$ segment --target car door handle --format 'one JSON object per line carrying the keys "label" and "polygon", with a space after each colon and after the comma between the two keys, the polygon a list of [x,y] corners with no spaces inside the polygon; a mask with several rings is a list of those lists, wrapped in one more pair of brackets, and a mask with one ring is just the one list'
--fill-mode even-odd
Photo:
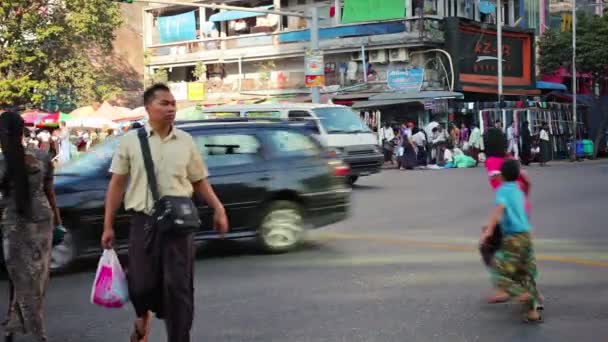
{"label": "car door handle", "polygon": [[265,176],[262,176],[257,180],[262,181],[268,181],[272,180],[272,177],[268,175],[263,175]]}

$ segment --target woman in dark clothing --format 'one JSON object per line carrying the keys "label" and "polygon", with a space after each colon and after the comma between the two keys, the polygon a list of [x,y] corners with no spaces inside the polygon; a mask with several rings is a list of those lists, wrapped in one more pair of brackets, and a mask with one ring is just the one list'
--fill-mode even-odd
{"label": "woman in dark clothing", "polygon": [[531,161],[531,157],[532,139],[531,133],[529,129],[529,121],[524,121],[520,131],[521,141],[522,142],[521,147],[522,147],[521,152],[521,161],[523,165],[529,165]]}
{"label": "woman in dark clothing", "polygon": [[413,142],[411,137],[405,134],[402,138],[402,145],[404,149],[403,160],[402,166],[406,169],[410,170],[414,169],[417,165],[417,160],[416,149]]}
{"label": "woman in dark clothing", "polygon": [[546,166],[546,164],[551,158],[551,147],[549,135],[549,129],[546,123],[542,123],[541,129],[539,134],[540,152],[540,156],[541,166]]}
{"label": "woman in dark clothing", "polygon": [[38,342],[47,341],[44,317],[44,299],[49,278],[53,232],[54,225],[61,225],[61,220],[55,202],[55,196],[53,188],[53,166],[48,154],[38,149],[29,149],[23,147],[24,131],[24,121],[16,112],[5,112],[0,115],[0,141],[3,157],[0,161],[0,189],[6,202],[2,218],[2,234],[6,267],[11,283],[11,290],[8,320],[4,329],[6,341],[13,341],[13,333],[31,334]]}

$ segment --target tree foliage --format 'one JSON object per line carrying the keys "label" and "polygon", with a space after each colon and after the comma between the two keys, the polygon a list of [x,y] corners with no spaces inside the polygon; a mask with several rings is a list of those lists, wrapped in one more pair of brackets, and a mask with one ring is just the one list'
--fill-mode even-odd
{"label": "tree foliage", "polygon": [[[608,16],[603,17],[582,13],[577,16],[577,21],[576,25],[577,35],[576,66],[578,71],[582,73],[590,73],[597,80],[606,76],[608,69]],[[540,55],[539,62],[542,72],[547,73],[553,71],[562,66],[571,67],[572,55],[572,32],[562,32],[557,29],[549,29],[539,41]]]}
{"label": "tree foliage", "polygon": [[[595,105],[601,110],[602,119],[595,138],[595,155],[608,123],[608,109],[604,108],[603,103],[595,91],[596,87],[608,78],[608,16],[599,16],[582,13],[577,16],[576,29],[576,64],[577,72],[591,75],[593,84]],[[548,74],[563,66],[570,70],[572,66],[572,32],[564,32],[554,29],[549,29],[539,41],[539,64],[542,73]]]}
{"label": "tree foliage", "polygon": [[46,92],[54,93],[64,89],[70,89],[75,101],[80,104],[103,100],[120,90],[120,82],[109,75],[106,69],[115,36],[114,31],[121,23],[119,4],[106,0],[1,0],[0,5],[0,104],[40,104]]}

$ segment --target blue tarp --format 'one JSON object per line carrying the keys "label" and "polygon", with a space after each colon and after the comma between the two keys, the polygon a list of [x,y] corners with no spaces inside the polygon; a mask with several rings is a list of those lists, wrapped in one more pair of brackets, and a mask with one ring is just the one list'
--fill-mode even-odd
{"label": "blue tarp", "polygon": [[560,83],[549,82],[543,81],[537,81],[536,83],[536,87],[537,89],[550,90],[558,90],[567,91],[567,87],[564,85]]}
{"label": "blue tarp", "polygon": [[[266,14],[257,12],[241,11],[223,11],[210,16],[209,21],[215,22],[228,21],[254,17],[267,15]],[[274,7],[273,5],[266,6],[256,7],[256,9],[262,9],[266,10],[270,9]]]}
{"label": "blue tarp", "polygon": [[160,38],[160,43],[168,43],[182,41],[192,40],[196,39],[196,26],[195,11],[185,13],[171,16],[162,16],[158,18],[158,22]]}
{"label": "blue tarp", "polygon": [[[385,23],[367,24],[343,26],[320,29],[319,36],[320,39],[330,39],[342,37],[378,35],[404,32],[406,30],[403,22],[392,22],[390,23]],[[283,33],[279,35],[279,41],[282,43],[287,43],[305,41],[310,41],[310,30],[303,30],[301,31],[289,32]]]}

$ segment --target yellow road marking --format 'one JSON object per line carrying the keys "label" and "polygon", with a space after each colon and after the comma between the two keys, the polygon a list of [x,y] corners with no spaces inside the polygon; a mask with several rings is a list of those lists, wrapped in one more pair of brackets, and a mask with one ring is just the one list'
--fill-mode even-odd
{"label": "yellow road marking", "polygon": [[[458,245],[443,243],[437,243],[420,241],[406,240],[396,238],[378,237],[364,235],[360,235],[337,233],[330,233],[328,234],[322,234],[323,237],[334,239],[364,241],[404,246],[423,247],[433,248],[452,251],[469,252],[477,252],[477,248],[472,246]],[[537,260],[579,265],[608,268],[608,262],[580,258],[566,257],[551,255],[537,254]]]}

